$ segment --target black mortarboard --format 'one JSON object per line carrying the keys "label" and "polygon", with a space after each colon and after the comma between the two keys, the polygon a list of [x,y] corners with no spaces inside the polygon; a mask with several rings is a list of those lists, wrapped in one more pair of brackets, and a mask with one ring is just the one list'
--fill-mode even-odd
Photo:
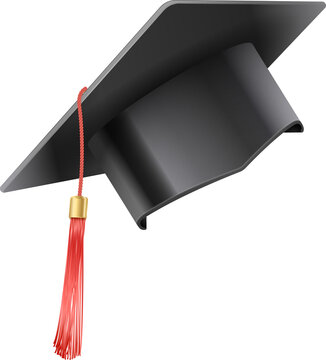
{"label": "black mortarboard", "polygon": [[[268,144],[285,131],[294,132],[303,131],[303,127],[269,72],[267,68],[322,10],[326,6],[321,2],[233,2],[171,1],[162,6],[90,87],[81,89],[77,101],[27,158],[1,187],[1,191],[9,191],[76,178],[80,173],[78,195],[71,198],[69,217],[71,218],[64,285],[58,326],[54,344],[57,354],[66,359],[72,359],[81,354],[83,318],[84,233],[88,199],[82,196],[84,165],[84,145],[83,124],[85,129],[85,176],[106,173],[140,228],[146,229],[146,215],[180,197],[205,185],[244,169]],[[78,173],[78,156],[80,161],[80,168]],[[83,121],[82,107],[86,116]],[[80,133],[78,146],[78,125]]]}
{"label": "black mortarboard", "polygon": [[[274,139],[285,131],[298,132],[303,131],[303,127],[267,69],[273,62],[325,7],[324,2],[260,2],[170,1],[160,8],[89,88],[83,99],[85,138],[85,176],[106,173],[139,227],[146,228],[146,216],[157,209],[182,196],[205,185],[241,170]],[[78,177],[78,122],[77,107],[75,103],[56,125],[0,188],[4,192],[71,179]]]}

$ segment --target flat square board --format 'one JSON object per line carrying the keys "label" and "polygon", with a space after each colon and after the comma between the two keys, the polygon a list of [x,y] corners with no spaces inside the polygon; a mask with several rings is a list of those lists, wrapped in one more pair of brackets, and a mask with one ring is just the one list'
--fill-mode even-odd
{"label": "flat square board", "polygon": [[[85,135],[86,144],[96,132],[125,109],[161,84],[207,57],[240,43],[251,42],[255,47],[266,65],[269,66],[313,20],[325,7],[324,2],[267,2],[169,1],[157,11],[89,88],[84,97],[83,104]],[[4,192],[76,178],[78,177],[79,151],[78,125],[76,103],[68,111],[0,188]],[[85,160],[85,176],[103,173],[86,147]],[[109,46],[113,34],[107,33],[107,40],[103,46]]]}

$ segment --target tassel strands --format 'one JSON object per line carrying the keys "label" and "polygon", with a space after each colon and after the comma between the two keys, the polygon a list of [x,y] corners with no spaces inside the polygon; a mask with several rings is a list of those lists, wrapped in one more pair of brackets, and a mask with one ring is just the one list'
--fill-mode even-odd
{"label": "tassel strands", "polygon": [[61,308],[57,332],[54,342],[55,352],[64,359],[72,359],[81,354],[83,318],[83,279],[84,275],[83,264],[83,242],[85,226],[85,219],[71,218],[69,237],[64,285],[63,291]]}
{"label": "tassel strands", "polygon": [[83,326],[83,294],[84,272],[84,233],[88,202],[87,198],[82,196],[83,177],[84,169],[84,143],[83,122],[81,100],[83,94],[88,88],[83,88],[80,92],[77,99],[80,137],[80,162],[79,179],[78,196],[73,196],[70,201],[70,209],[69,213],[70,221],[70,225],[66,265],[61,305],[58,326],[54,342],[55,352],[64,359],[69,360],[81,355]]}

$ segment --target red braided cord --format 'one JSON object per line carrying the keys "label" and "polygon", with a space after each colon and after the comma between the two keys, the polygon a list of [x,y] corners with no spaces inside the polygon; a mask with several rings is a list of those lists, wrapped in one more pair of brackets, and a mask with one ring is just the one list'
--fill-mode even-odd
{"label": "red braided cord", "polygon": [[82,104],[81,106],[82,95],[86,92],[87,88],[88,87],[83,87],[85,88],[81,89],[78,95],[77,102],[78,113],[79,123],[80,143],[80,162],[79,177],[78,196],[82,196],[83,179],[84,173],[84,134],[83,123]]}

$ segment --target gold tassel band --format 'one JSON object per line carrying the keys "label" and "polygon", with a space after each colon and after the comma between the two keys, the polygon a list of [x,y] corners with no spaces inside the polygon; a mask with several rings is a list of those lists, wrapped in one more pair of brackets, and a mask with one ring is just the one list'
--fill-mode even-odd
{"label": "gold tassel band", "polygon": [[87,197],[79,196],[74,196],[70,198],[69,218],[81,218],[86,219],[87,215],[88,202],[88,198]]}

